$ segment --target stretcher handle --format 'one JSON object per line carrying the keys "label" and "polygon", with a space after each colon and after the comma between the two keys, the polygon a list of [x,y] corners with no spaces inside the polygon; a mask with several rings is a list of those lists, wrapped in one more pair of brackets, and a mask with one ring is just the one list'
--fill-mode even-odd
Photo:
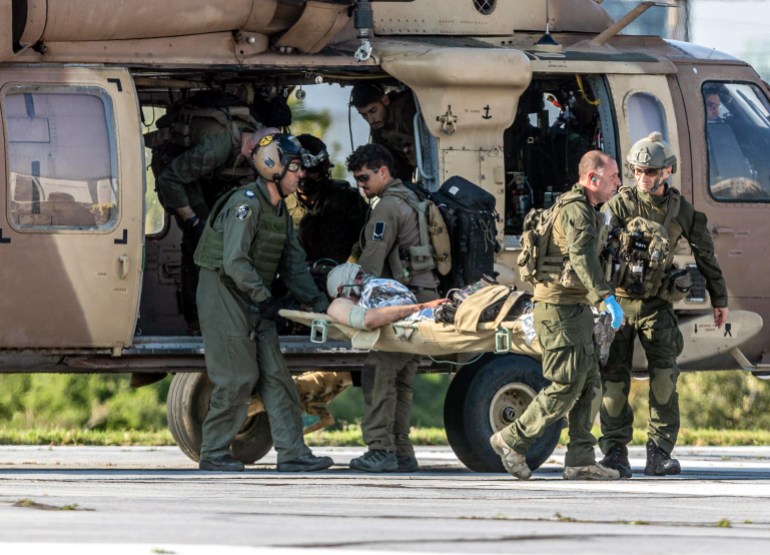
{"label": "stretcher handle", "polygon": [[327,341],[328,333],[328,322],[324,320],[319,320],[317,319],[312,321],[311,325],[310,334],[310,341],[313,343],[324,343]]}
{"label": "stretcher handle", "polygon": [[506,328],[498,328],[495,334],[495,353],[498,354],[510,352],[512,338],[511,335],[511,330]]}

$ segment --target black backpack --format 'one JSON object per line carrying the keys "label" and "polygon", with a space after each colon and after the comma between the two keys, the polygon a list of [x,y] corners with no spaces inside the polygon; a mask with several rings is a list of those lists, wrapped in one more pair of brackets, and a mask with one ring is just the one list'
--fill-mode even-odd
{"label": "black backpack", "polygon": [[437,191],[431,194],[431,198],[441,211],[449,231],[453,263],[451,272],[442,280],[442,287],[445,291],[452,288],[461,288],[480,279],[485,275],[493,276],[495,255],[501,248],[496,239],[498,214],[495,209],[495,199],[493,195],[460,176],[452,176]]}

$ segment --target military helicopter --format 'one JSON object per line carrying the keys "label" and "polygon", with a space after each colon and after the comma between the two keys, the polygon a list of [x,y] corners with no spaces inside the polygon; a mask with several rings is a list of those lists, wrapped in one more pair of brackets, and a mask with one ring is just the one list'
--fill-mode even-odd
{"label": "military helicopter", "polygon": [[[132,1],[108,6],[95,0],[52,1],[0,0],[0,109],[3,149],[0,172],[5,192],[0,201],[0,372],[175,373],[168,400],[169,427],[182,450],[196,460],[209,392],[199,337],[186,336],[176,293],[179,277],[179,231],[162,216],[159,227],[146,232],[145,194],[149,183],[142,116],[194,91],[238,89],[250,84],[286,90],[372,81],[413,91],[418,109],[414,140],[419,152],[418,180],[431,191],[456,174],[493,193],[502,220],[497,239],[503,247],[496,260],[500,281],[522,286],[515,271],[524,214],[532,207],[546,206],[576,179],[576,162],[587,149],[600,148],[621,162],[634,141],[660,130],[680,161],[672,183],[707,217],[730,292],[730,325],[718,331],[711,322],[709,296],[686,247],[676,253],[679,264],[688,268],[695,284],[687,298],[676,305],[686,343],[680,362],[683,369],[742,369],[760,376],[770,374],[770,331],[763,328],[763,318],[770,313],[770,295],[759,274],[769,257],[767,238],[770,230],[770,105],[767,86],[747,63],[716,51],[655,36],[625,36],[622,29],[655,2],[644,2],[617,22],[594,0],[202,0]],[[476,471],[503,471],[488,443],[490,434],[513,420],[545,384],[537,359],[518,354],[489,355],[463,367],[454,375],[445,403],[445,423],[450,444],[462,462]],[[300,336],[286,336],[281,343],[292,371],[359,370],[366,354],[341,343],[315,344]],[[256,398],[233,451],[250,464],[270,450],[271,438],[264,409]],[[528,461],[534,469],[547,459],[558,441],[560,425],[555,423],[530,451]],[[323,404],[351,382],[345,379],[322,383],[321,391],[298,383],[304,401]]]}

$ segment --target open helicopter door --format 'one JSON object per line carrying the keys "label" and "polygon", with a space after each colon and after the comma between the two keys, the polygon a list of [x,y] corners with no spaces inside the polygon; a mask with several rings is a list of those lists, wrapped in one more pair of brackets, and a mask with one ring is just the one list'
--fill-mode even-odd
{"label": "open helicopter door", "polygon": [[5,185],[0,204],[0,348],[108,348],[114,350],[130,344],[136,323],[142,271],[144,163],[136,93],[129,73],[121,69],[70,67],[0,68],[0,110],[4,155],[0,159],[0,179]]}

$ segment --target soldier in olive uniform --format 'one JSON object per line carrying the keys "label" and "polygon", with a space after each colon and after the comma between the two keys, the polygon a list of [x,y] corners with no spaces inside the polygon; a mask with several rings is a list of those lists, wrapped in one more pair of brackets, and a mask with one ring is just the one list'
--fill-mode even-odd
{"label": "soldier in olive uniform", "polygon": [[[434,269],[413,271],[404,256],[409,247],[420,245],[417,213],[405,200],[411,196],[416,203],[417,196],[393,175],[393,160],[387,149],[380,145],[369,144],[359,147],[347,160],[347,166],[368,198],[379,197],[379,201],[371,213],[361,236],[361,254],[358,261],[363,271],[376,277],[392,278],[409,287],[420,303],[436,299],[438,280]],[[371,352],[362,373],[362,386],[364,391],[365,413],[362,422],[363,438],[369,449],[364,455],[351,461],[351,468],[372,472],[409,471],[417,469],[418,465],[409,437],[409,420],[412,403],[412,385],[419,361],[419,356],[402,353]]]}
{"label": "soldier in olive uniform", "polygon": [[[635,176],[636,187],[622,187],[619,193],[602,208],[611,216],[611,225],[622,229],[634,218],[639,217],[662,225],[667,232],[670,249],[665,265],[667,278],[656,292],[647,287],[631,287],[618,283],[617,295],[627,320],[614,339],[607,364],[602,372],[603,394],[600,447],[605,454],[602,464],[620,471],[622,477],[628,478],[632,476],[626,446],[632,439],[633,412],[628,402],[634,342],[638,335],[646,354],[650,379],[649,411],[646,475],[670,475],[680,473],[681,469],[677,460],[669,456],[676,443],[680,422],[676,384],[679,373],[676,360],[683,347],[683,340],[668,292],[673,289],[668,282],[676,275],[672,266],[675,247],[681,237],[688,242],[699,271],[705,277],[713,308],[714,322],[718,328],[728,320],[726,285],[714,254],[714,249],[705,214],[697,211],[667,180],[675,170],[677,160],[669,144],[662,140],[662,135],[656,132],[634,144],[626,159]],[[643,278],[651,279],[651,273]]]}
{"label": "soldier in olive uniform", "polygon": [[303,174],[301,164],[302,148],[294,136],[274,133],[261,139],[251,157],[260,178],[255,182],[236,189],[221,198],[213,208],[195,255],[195,261],[201,267],[197,298],[204,342],[207,371],[213,386],[208,414],[204,422],[200,464],[201,470],[243,471],[243,464],[230,456],[230,445],[246,419],[247,407],[255,387],[265,406],[276,451],[278,471],[309,471],[326,469],[333,463],[329,457],[315,457],[304,443],[299,397],[280,350],[274,319],[281,305],[270,295],[270,286],[278,273],[296,299],[320,312],[328,308],[328,300],[317,288],[307,268],[304,252],[298,242],[282,200],[295,190]]}
{"label": "soldier in olive uniform", "polygon": [[173,213],[182,232],[181,255],[181,294],[183,315],[188,327],[188,333],[195,334],[200,333],[195,298],[199,272],[192,257],[199,241],[211,208],[218,197],[231,189],[240,185],[241,180],[251,181],[255,175],[247,157],[256,144],[258,123],[252,119],[252,126],[246,126],[245,120],[222,125],[217,131],[205,135],[195,144],[172,160],[156,177],[156,190],[165,209]]}
{"label": "soldier in olive uniform", "polygon": [[371,127],[371,143],[382,145],[388,149],[394,161],[394,169],[393,176],[405,181],[411,181],[416,167],[416,159],[414,139],[414,118],[416,111],[413,95],[409,90],[385,93],[381,86],[371,83],[354,85],[351,95],[351,103]]}
{"label": "soldier in olive uniform", "polygon": [[323,141],[309,134],[305,134],[297,137],[305,150],[311,155],[314,166],[304,168],[305,177],[301,180],[298,191],[287,197],[285,201],[301,243],[307,255],[309,261],[328,259],[340,264],[348,259],[364,224],[368,205],[356,188],[351,187],[347,181],[331,179],[331,162],[326,146]]}
{"label": "soldier in olive uniform", "polygon": [[522,414],[509,426],[491,436],[490,443],[500,456],[507,471],[519,479],[527,479],[532,475],[524,457],[529,447],[550,425],[568,415],[570,440],[566,456],[563,477],[567,479],[606,480],[619,479],[619,472],[596,463],[594,449],[596,442],[591,429],[601,399],[598,352],[593,335],[594,321],[591,305],[603,300],[612,317],[612,325],[616,330],[622,322],[623,314],[604,275],[599,256],[601,245],[598,206],[610,198],[620,183],[617,164],[611,157],[599,151],[591,151],[584,155],[579,164],[579,182],[556,201],[557,212],[545,256],[562,260],[563,269],[539,280],[534,289],[534,316],[535,328],[542,350],[542,374],[552,383],[542,389]]}

